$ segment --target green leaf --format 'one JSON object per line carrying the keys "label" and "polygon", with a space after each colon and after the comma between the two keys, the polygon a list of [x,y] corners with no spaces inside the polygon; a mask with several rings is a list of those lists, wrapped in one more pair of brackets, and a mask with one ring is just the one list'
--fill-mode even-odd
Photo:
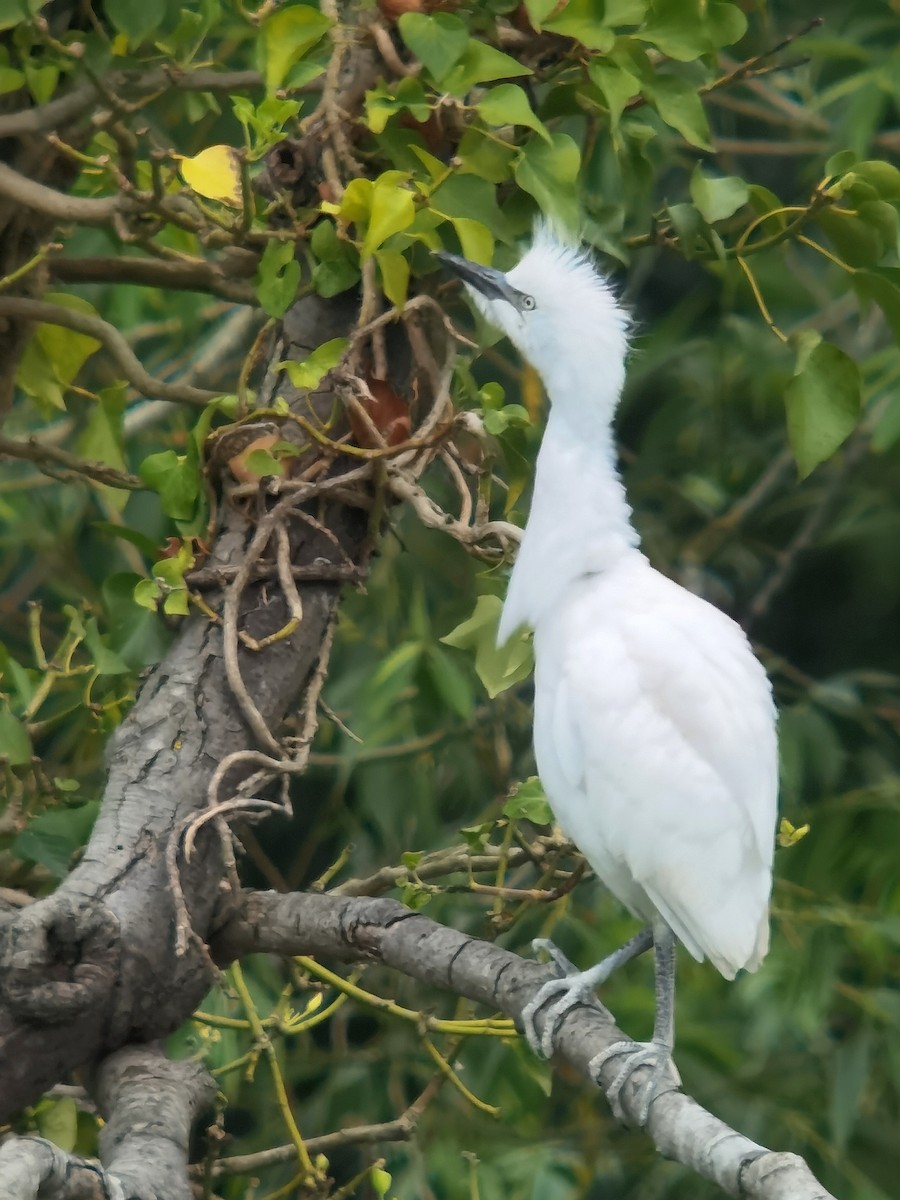
{"label": "green leaf", "polygon": [[382,133],[391,117],[400,111],[408,111],[419,122],[426,122],[431,110],[421,83],[412,77],[406,77],[391,90],[384,81],[379,81],[375,89],[366,92],[365,101],[367,124],[372,132],[378,134]]}
{"label": "green leaf", "polygon": [[401,889],[401,902],[410,909],[417,911],[423,908],[431,901],[433,894],[429,889],[418,883],[408,882]]}
{"label": "green leaf", "polygon": [[104,13],[117,32],[124,34],[130,45],[137,46],[161,25],[165,10],[164,6],[148,3],[144,0],[105,0]]}
{"label": "green leaf", "polygon": [[333,222],[327,219],[319,222],[313,230],[310,241],[311,250],[318,261],[313,271],[313,286],[317,293],[327,298],[339,294],[356,284],[360,280],[359,256],[355,247],[347,240],[339,238]]}
{"label": "green leaf", "polygon": [[574,39],[587,48],[607,53],[611,50],[615,42],[615,34],[608,24],[605,14],[600,18],[601,6],[594,0],[570,0],[557,14],[543,21],[543,30]]}
{"label": "green leaf", "polygon": [[451,218],[451,222],[459,240],[463,255],[470,260],[489,266],[493,258],[494,244],[494,239],[489,229],[479,221],[463,217]]}
{"label": "green leaf", "polygon": [[535,130],[547,141],[551,140],[549,132],[544,124],[533,111],[525,92],[520,86],[513,84],[499,84],[493,88],[475,106],[484,121],[490,126],[517,125],[524,126]]}
{"label": "green leaf", "polygon": [[900,200],[900,170],[891,163],[880,160],[868,160],[853,164],[852,173],[869,183],[883,200],[890,201]]}
{"label": "green leaf", "polygon": [[853,273],[853,286],[859,296],[869,302],[873,301],[879,306],[896,342],[900,345],[900,267],[878,268],[870,270],[856,269]]}
{"label": "green leaf", "polygon": [[[55,408],[65,409],[64,392],[74,381],[86,360],[100,348],[101,343],[95,338],[61,326],[42,323],[37,325],[33,336],[26,346],[16,373],[16,381],[28,395]],[[46,293],[44,299],[65,308],[89,315],[97,315],[93,305],[72,293]]]}
{"label": "green leaf", "polygon": [[488,136],[479,129],[473,126],[467,130],[458,146],[457,155],[464,171],[491,183],[501,183],[506,181],[512,176],[512,164],[516,154],[515,147],[499,141],[496,137]]}
{"label": "green leaf", "polygon": [[592,61],[587,70],[593,83],[601,90],[609,108],[611,129],[616,130],[627,103],[640,93],[641,83],[637,76],[626,69],[615,65],[607,61]]}
{"label": "green leaf", "polygon": [[401,15],[397,23],[401,36],[409,49],[439,84],[444,77],[460,60],[470,41],[469,31],[463,21],[450,13],[438,13],[432,16],[416,12],[406,12]]}
{"label": "green leaf", "polygon": [[530,138],[523,148],[515,168],[515,178],[520,187],[534,197],[543,213],[561,220],[564,225],[574,228],[578,221],[577,181],[580,165],[580,152],[574,140],[568,134],[554,133],[550,144],[537,137]]}
{"label": "green leaf", "polygon": [[257,295],[264,310],[269,316],[281,319],[296,297],[301,275],[300,267],[295,258],[295,250],[292,242],[277,242],[273,240],[268,242],[260,260],[256,284]]}
{"label": "green leaf", "polygon": [[190,520],[194,513],[201,489],[200,475],[197,465],[189,460],[187,456],[178,456],[173,450],[169,449],[147,457],[139,467],[139,475],[148,487],[159,494],[163,510],[174,519],[183,521]]}
{"label": "green leaf", "polygon": [[688,261],[695,257],[699,247],[701,236],[707,228],[695,206],[688,203],[681,203],[668,206],[667,211],[672,227],[678,238],[680,251]]}
{"label": "green leaf", "polygon": [[[86,425],[77,442],[78,453],[84,458],[105,464],[123,472],[127,469],[122,446],[122,423],[128,388],[123,383],[102,390],[98,396],[98,402],[90,411]],[[108,486],[100,486],[108,505],[120,513],[127,503],[130,493],[126,490]]]}
{"label": "green leaf", "polygon": [[245,139],[250,145],[249,157],[251,161],[257,160],[269,149],[284,137],[284,125],[299,114],[303,104],[298,101],[270,96],[263,99],[256,107],[247,96],[230,96],[235,117],[245,129]]}
{"label": "green leaf", "polygon": [[395,251],[378,251],[375,256],[381,275],[383,291],[392,304],[399,308],[403,307],[407,298],[410,273],[409,264],[404,255]]}
{"label": "green leaf", "polygon": [[797,357],[794,376],[787,387],[785,397],[789,439],[801,478],[806,477],[816,466],[830,457],[856,426],[860,408],[860,375],[856,362],[837,347],[822,341],[816,333],[807,332],[796,337]]}
{"label": "green leaf", "polygon": [[490,836],[496,824],[492,821],[486,821],[471,826],[461,827],[459,831],[470,852],[474,854],[481,853],[490,840]]}
{"label": "green leaf", "polygon": [[268,451],[264,449],[257,448],[249,453],[244,460],[244,468],[261,478],[273,476],[278,477],[284,476],[285,470],[283,463]]}
{"label": "green leaf", "polygon": [[324,343],[318,347],[302,362],[287,361],[279,363],[279,368],[286,371],[293,385],[299,389],[310,390],[316,388],[325,376],[338,365],[349,343],[348,338],[335,338]]}
{"label": "green leaf", "polygon": [[386,1196],[392,1181],[392,1176],[387,1172],[377,1166],[373,1166],[370,1170],[370,1181],[377,1196],[382,1197]]}
{"label": "green leaf", "polygon": [[348,260],[333,260],[318,264],[313,273],[313,285],[316,292],[324,298],[330,298],[346,291],[360,281],[360,269]]}
{"label": "green leaf", "polygon": [[542,26],[543,22],[548,19],[557,7],[559,0],[524,0],[526,12],[530,21],[534,28],[539,30]]}
{"label": "green leaf", "polygon": [[816,222],[825,233],[839,255],[850,266],[876,266],[883,255],[884,245],[880,230],[872,223],[868,223],[857,216],[837,213],[827,208],[816,215]]}
{"label": "green leaf", "polygon": [[476,671],[491,699],[531,674],[533,663],[531,640],[527,635],[514,635],[498,650],[496,642],[502,602],[497,596],[479,596],[472,616],[439,640],[446,645],[474,651]]}
{"label": "green leaf", "polygon": [[640,24],[645,18],[648,7],[648,0],[605,0],[604,9],[604,19],[607,25],[614,27]]}
{"label": "green leaf", "polygon": [[84,845],[93,827],[99,808],[99,802],[92,801],[84,805],[44,812],[33,818],[26,829],[15,839],[12,849],[16,856],[39,864],[47,868],[56,879],[63,879],[71,868],[72,855]]}
{"label": "green leaf", "polygon": [[503,807],[503,814],[512,819],[526,819],[536,824],[545,825],[552,823],[553,815],[542,785],[537,776],[531,776],[513,789]]}
{"label": "green leaf", "polygon": [[705,111],[695,86],[680,78],[670,75],[656,75],[652,82],[644,84],[643,93],[665,123],[676,130],[691,144],[704,149],[711,150],[709,126]]}
{"label": "green leaf", "polygon": [[874,1041],[871,1027],[864,1025],[834,1047],[832,1068],[833,1074],[830,1104],[831,1141],[838,1153],[844,1153],[855,1126],[860,1118],[864,1093],[871,1080],[873,1071],[872,1054]]}
{"label": "green leaf", "polygon": [[[102,591],[107,617],[108,639],[113,649],[132,670],[140,670],[161,660],[167,649],[172,636],[156,615],[156,590],[152,580],[140,580],[139,576],[131,572],[120,572],[110,576],[103,582]],[[136,589],[141,584],[148,584],[153,594],[149,604],[136,602]],[[143,588],[145,596],[149,589]]]}
{"label": "green leaf", "polygon": [[452,95],[463,96],[477,84],[499,79],[533,74],[531,68],[524,66],[514,58],[481,41],[470,40],[462,57],[445,78],[441,80],[441,85],[444,90]]}
{"label": "green leaf", "polygon": [[18,90],[24,86],[25,80],[24,74],[20,70],[5,66],[0,66],[0,94],[4,94]]}
{"label": "green leaf", "polygon": [[99,630],[96,618],[92,616],[85,622],[84,631],[84,644],[91,656],[98,675],[116,675],[123,674],[129,671],[129,667],[116,652],[109,647]]}
{"label": "green leaf", "polygon": [[459,669],[452,657],[435,645],[429,645],[426,650],[424,660],[428,674],[435,690],[448,708],[464,720],[471,718],[475,701],[472,685],[464,672]]}
{"label": "green leaf", "polygon": [[271,93],[282,86],[292,66],[323,37],[330,27],[330,21],[323,13],[307,5],[295,4],[278,10],[266,18],[262,25],[261,38],[265,65],[264,72],[267,91]]}
{"label": "green leaf", "polygon": [[14,715],[5,701],[0,701],[0,759],[4,759],[12,766],[24,765],[30,762],[32,755],[31,741],[25,724]]}
{"label": "green leaf", "polygon": [[415,207],[413,193],[392,178],[397,173],[389,172],[391,178],[381,177],[375,181],[372,191],[369,221],[364,238],[361,252],[364,259],[372,255],[389,237],[406,229],[415,219]]}
{"label": "green leaf", "polygon": [[678,61],[690,62],[721,47],[738,41],[747,30],[746,18],[736,5],[714,0],[652,0],[652,14],[644,26],[634,35],[640,39],[650,42],[668,57]]}
{"label": "green leaf", "polygon": [[499,437],[510,428],[520,428],[527,427],[531,422],[528,412],[522,405],[510,404],[496,409],[490,408],[485,411],[483,418],[485,430],[493,436]]}
{"label": "green leaf", "polygon": [[742,178],[729,176],[716,178],[706,175],[698,164],[693,173],[690,182],[690,192],[692,200],[706,221],[710,223],[726,219],[749,201],[749,187]]}
{"label": "green leaf", "polygon": [[458,219],[479,221],[497,238],[503,240],[509,237],[509,226],[498,205],[496,189],[486,180],[472,174],[455,172],[437,187],[429,198],[429,206],[432,211],[452,221]]}
{"label": "green leaf", "polygon": [[73,1098],[66,1096],[56,1098],[44,1097],[34,1109],[34,1117],[41,1136],[68,1153],[74,1149],[77,1142],[78,1110]]}

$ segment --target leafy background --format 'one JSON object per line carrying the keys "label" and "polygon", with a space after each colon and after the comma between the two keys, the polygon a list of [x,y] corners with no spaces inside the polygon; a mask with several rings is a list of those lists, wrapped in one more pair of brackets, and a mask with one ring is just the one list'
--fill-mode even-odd
{"label": "leafy background", "polygon": [[[299,250],[323,296],[355,287],[369,258],[390,301],[401,305],[409,288],[442,286],[427,251],[440,245],[508,265],[539,208],[579,227],[635,313],[635,341],[619,423],[624,475],[647,552],[655,564],[745,623],[772,675],[781,712],[782,812],[808,836],[778,851],[771,954],[758,974],[728,986],[708,967],[680,961],[677,1058],[688,1092],[754,1139],[800,1153],[838,1196],[882,1200],[893,1192],[900,1099],[898,687],[900,683],[899,357],[900,43],[897,9],[880,0],[803,6],[532,0],[523,6],[496,0],[426,12],[384,2],[381,12],[398,51],[423,63],[419,77],[386,78],[367,93],[352,144],[367,174],[298,218],[313,235]],[[188,603],[181,578],[206,517],[198,451],[212,420],[134,396],[92,338],[40,325],[25,355],[5,435],[39,434],[77,455],[137,474],[146,486],[131,491],[52,477],[6,462],[0,484],[0,746],[6,756],[0,883],[40,894],[69,869],[97,811],[104,742],[132,701],[140,671],[159,659]],[[297,787],[293,822],[269,822],[248,839],[247,881],[307,886],[327,871],[332,884],[397,865],[399,896],[435,916],[526,953],[532,936],[552,934],[576,962],[590,963],[631,934],[633,925],[592,881],[550,903],[477,894],[466,871],[428,879],[420,853],[533,839],[543,829],[540,801],[506,798],[531,773],[529,682],[489,656],[491,604],[505,578],[398,508],[365,593],[346,596],[326,701],[346,726],[324,719],[309,774]],[[268,149],[312,110],[332,46],[328,16],[305,4],[253,12],[232,0],[208,0],[194,8],[108,0],[92,29],[42,33],[34,0],[0,3],[0,100],[43,103],[83,73],[167,63],[260,69],[265,87],[233,97],[169,90],[144,102],[134,163],[107,130],[79,149],[78,192],[110,194],[119,165],[145,187],[156,168],[169,192],[189,187],[222,223]],[[357,1195],[520,1200],[713,1195],[709,1188],[615,1125],[595,1091],[535,1060],[520,1043],[486,1035],[433,1038],[468,1093],[448,1083],[422,1116],[415,1142],[379,1145],[388,1175],[360,1175]],[[278,1015],[275,1055],[304,1135],[395,1117],[436,1074],[417,1021],[374,1005],[371,996],[391,997],[411,1011],[450,1015],[447,1000],[370,969],[346,1003],[308,967],[257,960],[209,1000],[172,1047],[205,1054],[223,1086],[228,1154],[285,1143],[284,1113],[246,1024],[247,1008]],[[301,279],[290,242],[267,237],[264,202],[249,211],[260,312],[219,297],[104,282],[58,288],[57,302],[94,309],[121,329],[152,373],[234,392],[243,357],[264,319],[284,313]],[[486,350],[460,362],[453,386],[458,405],[477,409],[497,443],[492,508],[521,522],[544,409],[538,381],[445,289],[446,304]],[[652,1023],[651,965],[639,962],[608,983],[603,996],[624,1029],[643,1037]],[[22,1121],[83,1150],[93,1146],[94,1122],[65,1101],[46,1101]],[[66,255],[137,255],[105,228],[63,230]],[[292,1169],[276,1166],[216,1186],[225,1197],[278,1194]],[[547,49],[526,74],[500,29],[543,27]],[[339,1187],[366,1171],[369,1151],[348,1146],[328,1156]],[[196,236],[169,223],[155,237],[174,254],[203,254]],[[539,876],[529,867],[509,871],[508,886],[533,889]],[[750,63],[821,15],[825,19],[775,55]],[[434,472],[433,495],[450,502],[446,479]],[[466,634],[442,641],[477,612]]]}

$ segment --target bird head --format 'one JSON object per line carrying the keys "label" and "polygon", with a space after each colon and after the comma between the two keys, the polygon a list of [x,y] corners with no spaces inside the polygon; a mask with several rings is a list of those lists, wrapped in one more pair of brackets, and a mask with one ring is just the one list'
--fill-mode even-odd
{"label": "bird head", "polygon": [[[597,385],[605,377],[617,395],[621,385],[627,347],[628,315],[617,301],[613,291],[586,253],[566,242],[547,226],[539,225],[530,248],[508,273],[481,265],[451,253],[439,252],[434,255],[463,281],[477,308],[491,324],[503,331],[543,378],[554,401],[574,387],[583,392],[588,369]],[[574,375],[574,366],[581,366],[581,379]]]}

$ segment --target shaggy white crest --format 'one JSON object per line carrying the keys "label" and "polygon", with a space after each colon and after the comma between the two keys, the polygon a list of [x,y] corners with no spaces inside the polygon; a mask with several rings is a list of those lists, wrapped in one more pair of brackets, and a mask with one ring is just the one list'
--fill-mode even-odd
{"label": "shaggy white crest", "polygon": [[[619,305],[614,292],[583,249],[567,242],[547,224],[538,224],[531,246],[514,268],[506,274],[506,281],[519,294],[534,301],[528,308],[504,300],[490,300],[469,283],[468,289],[481,313],[503,331],[548,384],[552,378],[556,384],[550,395],[551,402],[571,407],[591,407],[608,422],[623,385],[630,319],[625,309]],[[559,353],[562,346],[579,348],[569,372]],[[588,393],[584,390],[584,378],[591,378],[594,385]],[[582,374],[587,366],[593,374]]]}
{"label": "shaggy white crest", "polygon": [[[447,254],[439,256],[462,277],[485,317],[504,331],[542,376],[552,405],[537,464],[531,509],[510,582],[500,627],[501,642],[523,623],[534,628],[535,670],[534,742],[538,771],[556,816],[609,890],[649,927],[590,971],[577,973],[550,947],[562,977],[544,985],[522,1016],[531,1043],[550,1054],[557,1029],[572,1005],[586,1001],[615,967],[653,944],[657,969],[657,1011],[652,1044],[620,1043],[595,1059],[597,1077],[610,1057],[629,1058],[607,1091],[615,1107],[622,1084],[642,1061],[654,1066],[639,1117],[645,1121],[654,1096],[678,1083],[671,1061],[674,1012],[674,937],[697,959],[707,958],[729,979],[741,968],[755,970],[767,950],[778,774],[775,715],[769,683],[741,628],[720,611],[655,570],[641,552],[616,464],[611,423],[624,379],[628,319],[607,283],[586,256],[543,227],[520,262],[507,275]],[[537,1034],[536,1015],[552,996],[556,998]]]}

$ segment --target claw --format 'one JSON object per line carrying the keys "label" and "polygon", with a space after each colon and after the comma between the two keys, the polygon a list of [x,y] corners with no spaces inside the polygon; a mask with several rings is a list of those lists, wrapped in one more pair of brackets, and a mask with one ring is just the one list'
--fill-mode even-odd
{"label": "claw", "polygon": [[[549,939],[535,939],[532,944],[535,951],[545,951],[549,957],[557,977],[546,982],[524,1008],[521,1017],[524,1032],[529,1044],[536,1054],[550,1059],[555,1049],[554,1043],[561,1023],[570,1010],[578,1005],[598,1006],[595,990],[620,965],[646,950],[653,942],[652,932],[648,927],[636,935],[625,945],[588,970],[580,972]],[[538,1036],[535,1020],[537,1012],[555,996],[559,996],[544,1018],[542,1034]]]}
{"label": "claw", "polygon": [[[593,990],[598,983],[596,969],[582,972],[578,971],[560,950],[547,939],[535,939],[532,944],[536,951],[543,950],[547,952],[559,977],[546,981],[522,1011],[521,1020],[526,1038],[533,1051],[544,1058],[550,1058],[554,1054],[556,1037],[563,1019],[572,1008],[580,1004],[593,1005],[598,1004]],[[538,1034],[536,1023],[537,1012],[555,997],[558,997],[545,1015],[542,1032]]]}
{"label": "claw", "polygon": [[629,1124],[629,1119],[622,1105],[621,1094],[622,1089],[636,1071],[643,1067],[651,1068],[648,1078],[639,1085],[639,1106],[637,1110],[637,1122],[639,1127],[644,1127],[647,1122],[651,1105],[661,1095],[681,1089],[681,1078],[673,1062],[670,1047],[656,1042],[645,1043],[622,1041],[614,1044],[595,1056],[589,1064],[589,1071],[599,1086],[601,1068],[611,1059],[622,1057],[628,1058],[609,1087],[605,1091],[615,1117],[623,1124]]}

